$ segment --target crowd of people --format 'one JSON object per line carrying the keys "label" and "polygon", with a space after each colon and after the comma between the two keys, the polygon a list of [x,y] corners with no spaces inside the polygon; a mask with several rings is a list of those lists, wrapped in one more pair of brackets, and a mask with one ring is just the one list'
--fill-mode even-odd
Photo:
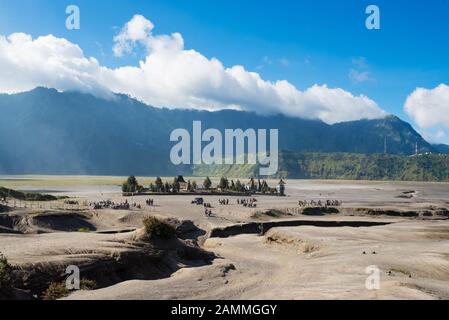
{"label": "crowd of people", "polygon": [[207,217],[211,217],[213,213],[212,214],[212,210],[207,208],[206,206],[205,209],[205,216]]}
{"label": "crowd of people", "polygon": [[238,205],[242,205],[244,207],[252,208],[256,208],[257,206],[257,199],[255,198],[250,198],[248,199],[237,199],[237,203]]}
{"label": "crowd of people", "polygon": [[211,217],[212,215],[212,207],[211,203],[205,203],[203,204],[205,211],[205,216],[207,217]]}
{"label": "crowd of people", "polygon": [[65,199],[64,204],[69,205],[79,205],[79,202],[75,200],[66,200]]}
{"label": "crowd of people", "polygon": [[230,202],[229,199],[219,199],[219,204],[222,205],[229,205]]}
{"label": "crowd of people", "polygon": [[342,205],[342,201],[340,200],[328,200],[324,201],[320,200],[317,201],[313,200],[310,201],[306,200],[300,200],[297,204],[301,207],[312,207],[316,206],[321,207],[337,207]]}
{"label": "crowd of people", "polygon": [[135,203],[131,206],[127,199],[124,202],[116,203],[110,200],[105,200],[103,201],[93,202],[89,204],[89,206],[96,210],[105,209],[124,210],[128,210],[132,207],[134,208],[141,209],[141,205]]}

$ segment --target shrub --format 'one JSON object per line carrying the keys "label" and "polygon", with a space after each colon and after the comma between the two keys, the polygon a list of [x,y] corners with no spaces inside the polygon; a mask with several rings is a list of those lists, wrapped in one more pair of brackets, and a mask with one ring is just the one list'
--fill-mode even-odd
{"label": "shrub", "polygon": [[93,280],[85,279],[81,279],[80,282],[80,286],[81,290],[93,290],[97,288],[98,287],[96,282]]}
{"label": "shrub", "polygon": [[341,212],[336,208],[334,207],[323,207],[325,208],[321,208],[322,212],[329,214],[337,214]]}
{"label": "shrub", "polygon": [[304,215],[317,215],[334,214],[338,214],[339,212],[339,210],[333,207],[307,207],[309,208],[305,208],[302,213]]}
{"label": "shrub", "polygon": [[[44,293],[42,295],[42,299],[45,300],[57,300],[66,297],[70,294],[71,290],[67,289],[66,283],[64,282],[52,282],[48,287]],[[93,280],[85,279],[81,279],[80,282],[80,289],[83,290],[93,290],[97,288],[97,283]]]}
{"label": "shrub", "polygon": [[292,215],[287,212],[282,212],[284,211],[273,209],[269,209],[271,210],[261,211],[256,211],[252,216],[252,218],[256,218],[257,219],[265,217],[275,218],[279,218],[286,215]]}
{"label": "shrub", "polygon": [[159,238],[161,239],[168,240],[174,237],[176,232],[175,228],[165,221],[162,220],[155,217],[149,216],[143,220],[146,235],[151,239]]}
{"label": "shrub", "polygon": [[3,288],[9,288],[11,285],[11,274],[12,268],[11,266],[4,255],[0,253],[0,289]]}
{"label": "shrub", "polygon": [[69,295],[70,291],[67,288],[64,282],[52,282],[45,291],[42,296],[43,300],[55,300],[60,299]]}
{"label": "shrub", "polygon": [[368,215],[372,215],[377,216],[384,215],[398,217],[418,217],[419,215],[419,213],[412,211],[403,212],[399,211],[391,210],[381,210],[369,209],[367,213]]}

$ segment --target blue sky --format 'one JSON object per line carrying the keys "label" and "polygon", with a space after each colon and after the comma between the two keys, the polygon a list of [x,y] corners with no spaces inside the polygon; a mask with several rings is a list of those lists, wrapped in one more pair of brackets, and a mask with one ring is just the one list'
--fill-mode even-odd
{"label": "blue sky", "polygon": [[[226,66],[243,65],[248,71],[256,71],[266,80],[276,80],[285,79],[302,90],[316,84],[323,84],[344,89],[356,95],[363,94],[374,100],[383,109],[413,122],[403,110],[405,100],[417,87],[434,88],[442,83],[449,84],[449,43],[448,39],[449,23],[449,1],[443,0],[419,1],[392,0],[356,1],[290,1],[248,0],[244,1],[162,0],[139,1],[99,0],[95,1],[33,0],[10,1],[0,0],[0,34],[7,35],[16,32],[24,32],[34,37],[50,34],[66,39],[81,46],[85,55],[97,58],[103,66],[114,67],[137,64],[145,55],[142,49],[124,57],[115,57],[112,51],[113,38],[133,15],[141,14],[155,24],[154,34],[169,34],[180,31],[184,39],[186,49],[192,48],[209,58],[216,57]],[[65,30],[65,7],[70,4],[79,5],[81,12],[81,29],[76,31]],[[366,30],[365,25],[365,8],[370,4],[378,5],[381,11],[381,30]],[[350,76],[351,72],[365,75],[360,82]]]}

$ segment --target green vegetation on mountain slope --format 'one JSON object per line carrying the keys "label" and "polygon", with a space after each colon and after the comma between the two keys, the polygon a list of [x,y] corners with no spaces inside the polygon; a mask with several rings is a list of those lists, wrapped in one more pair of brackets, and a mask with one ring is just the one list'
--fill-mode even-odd
{"label": "green vegetation on mountain slope", "polygon": [[[440,154],[426,154],[414,156],[407,156],[376,154],[330,153],[307,153],[281,152],[279,159],[279,171],[274,177],[305,179],[337,179],[360,180],[386,180],[409,181],[449,181],[449,156]],[[201,176],[254,177],[258,177],[259,165],[242,165],[208,166],[202,165],[193,167],[193,175]]]}

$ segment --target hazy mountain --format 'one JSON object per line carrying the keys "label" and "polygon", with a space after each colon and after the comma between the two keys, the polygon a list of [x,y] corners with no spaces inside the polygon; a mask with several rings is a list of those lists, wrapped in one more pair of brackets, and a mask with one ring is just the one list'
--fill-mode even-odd
{"label": "hazy mountain", "polygon": [[437,151],[408,124],[393,116],[377,120],[362,120],[329,125],[321,121],[292,118],[281,115],[263,116],[252,113],[226,110],[215,112],[184,110],[174,110],[154,108],[123,95],[116,95],[113,100],[102,100],[91,95],[72,92],[61,93],[51,89],[38,88],[29,92],[12,95],[0,95],[0,173],[7,174],[33,173],[39,174],[156,175],[174,174],[188,172],[189,168],[174,167],[170,162],[169,153],[173,144],[169,140],[171,130],[178,128],[184,128],[190,131],[194,120],[202,120],[204,129],[215,128],[219,130],[241,128],[279,129],[280,149],[298,152],[328,152],[383,153],[386,140],[388,153],[403,155],[414,154],[417,141],[420,152]]}

